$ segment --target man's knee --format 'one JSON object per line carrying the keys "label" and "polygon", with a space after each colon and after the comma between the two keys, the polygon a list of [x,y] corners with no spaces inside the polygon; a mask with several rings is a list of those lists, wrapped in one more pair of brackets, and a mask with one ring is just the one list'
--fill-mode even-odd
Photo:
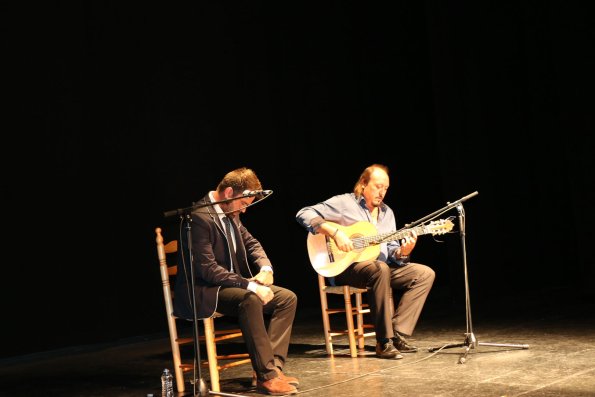
{"label": "man's knee", "polygon": [[278,294],[282,301],[284,306],[289,307],[293,307],[293,308],[297,307],[297,303],[298,299],[296,294],[292,291],[288,289],[281,289],[275,294]]}
{"label": "man's knee", "polygon": [[422,280],[427,284],[431,286],[432,285],[434,281],[436,276],[435,271],[431,268],[427,266],[423,266],[423,269],[421,273],[420,280]]}
{"label": "man's knee", "polygon": [[379,278],[385,279],[389,279],[390,281],[391,275],[391,270],[387,263],[380,261],[375,261],[375,266],[377,270],[377,274]]}
{"label": "man's knee", "polygon": [[262,306],[262,302],[258,296],[254,293],[247,291],[246,291],[245,295],[244,295],[242,300],[239,305],[239,307],[244,309],[245,310],[252,307],[257,307],[260,309]]}

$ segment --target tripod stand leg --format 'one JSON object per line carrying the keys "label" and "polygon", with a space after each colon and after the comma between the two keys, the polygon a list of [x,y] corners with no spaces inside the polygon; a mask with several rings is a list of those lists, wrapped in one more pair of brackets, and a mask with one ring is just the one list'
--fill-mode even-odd
{"label": "tripod stand leg", "polygon": [[502,343],[494,343],[484,342],[480,342],[477,344],[484,346],[506,347],[525,349],[528,349],[530,345],[526,344],[522,344]]}

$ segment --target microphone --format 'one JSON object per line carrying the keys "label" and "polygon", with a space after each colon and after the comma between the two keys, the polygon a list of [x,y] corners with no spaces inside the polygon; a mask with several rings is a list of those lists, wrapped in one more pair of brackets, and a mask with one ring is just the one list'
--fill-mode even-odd
{"label": "microphone", "polygon": [[243,197],[250,197],[257,196],[261,196],[265,197],[273,193],[273,191],[271,190],[245,190],[243,193]]}

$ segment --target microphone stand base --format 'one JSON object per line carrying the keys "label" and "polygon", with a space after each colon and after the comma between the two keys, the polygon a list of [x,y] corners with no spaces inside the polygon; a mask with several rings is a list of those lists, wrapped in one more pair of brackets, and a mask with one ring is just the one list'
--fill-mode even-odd
{"label": "microphone stand base", "polygon": [[466,362],[467,356],[470,350],[475,348],[478,346],[482,346],[505,347],[519,349],[528,349],[530,345],[526,344],[500,343],[482,342],[478,342],[473,333],[465,333],[465,341],[461,343],[453,343],[444,345],[440,347],[434,347],[428,348],[429,353],[430,352],[440,351],[444,349],[464,347],[465,351],[459,359],[458,363],[463,364]]}

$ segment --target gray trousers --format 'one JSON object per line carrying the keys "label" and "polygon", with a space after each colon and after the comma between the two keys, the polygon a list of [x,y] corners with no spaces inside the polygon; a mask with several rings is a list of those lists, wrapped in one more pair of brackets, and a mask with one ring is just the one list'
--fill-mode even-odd
{"label": "gray trousers", "polygon": [[[435,272],[428,266],[416,263],[410,263],[404,266],[389,267],[385,262],[373,260],[353,264],[335,278],[335,282],[339,285],[349,285],[361,288],[369,288],[368,301],[374,320],[377,340],[394,337],[396,331],[407,336],[412,335],[435,278]],[[393,295],[393,289],[398,292]],[[398,302],[393,301],[397,298]]]}

